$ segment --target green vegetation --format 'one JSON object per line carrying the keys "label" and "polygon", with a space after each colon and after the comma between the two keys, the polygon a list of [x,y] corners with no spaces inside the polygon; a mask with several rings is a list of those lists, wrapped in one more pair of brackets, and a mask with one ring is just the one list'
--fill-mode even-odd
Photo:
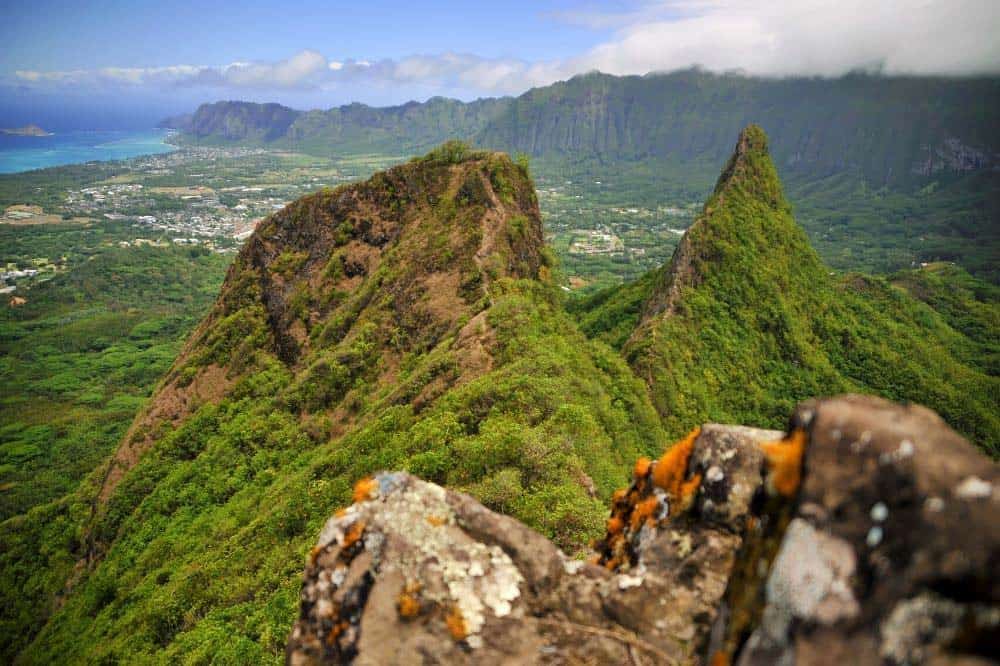
{"label": "green vegetation", "polygon": [[[996,412],[1000,383],[992,361],[983,368],[982,359],[996,359],[996,326],[986,333],[1000,306],[993,291],[982,291],[984,301],[974,300],[969,293],[947,303],[955,310],[945,316],[891,285],[886,279],[851,274],[839,279],[824,266],[793,219],[759,129],[750,129],[742,136],[743,151],[729,163],[702,215],[688,232],[670,269],[628,288],[594,297],[584,309],[583,326],[592,334],[620,346],[639,376],[647,380],[668,433],[677,437],[695,424],[710,420],[780,427],[796,403],[809,396],[854,391],[875,393],[896,400],[910,400],[932,406],[953,425],[996,456],[1000,451],[1000,420]],[[968,317],[973,337],[951,326]],[[638,318],[639,326],[624,345],[624,330]],[[636,313],[640,301],[646,310],[644,319]],[[965,274],[967,285],[976,283]]]}
{"label": "green vegetation", "polygon": [[[850,389],[925,403],[994,455],[998,455],[998,290],[954,266],[938,264],[885,277],[837,274],[824,265],[793,218],[759,128],[750,128],[670,264],[642,274],[635,281],[565,302],[559,272],[545,246],[528,164],[454,142],[355,185],[323,189],[270,216],[234,260],[217,301],[138,415],[123,448],[102,465],[110,440],[76,468],[62,498],[34,502],[0,526],[0,595],[13,601],[0,611],[1,655],[21,663],[82,662],[279,663],[296,609],[302,562],[327,516],[350,501],[353,482],[378,469],[402,469],[473,494],[491,508],[513,515],[575,553],[601,532],[611,491],[625,483],[637,455],[656,455],[676,436],[707,420],[780,427],[797,400]],[[78,386],[106,397],[115,389],[92,378],[135,382],[131,405],[140,403],[154,361],[124,369],[103,355],[111,347],[189,327],[179,319],[175,328],[128,322],[119,326],[124,341],[73,356],[46,350],[47,363],[76,361],[90,373],[36,376],[39,392]],[[52,317],[85,299],[55,295],[105,292],[68,286],[73,270],[50,281]],[[24,429],[11,454],[39,461],[46,433]],[[119,301],[150,298],[149,286],[132,276]],[[83,263],[105,282],[113,284],[125,267],[103,269],[100,258]],[[222,261],[172,250],[164,257],[197,262]],[[610,205],[603,191],[593,198],[594,210]],[[183,284],[164,267],[161,283]],[[666,185],[666,191],[689,197],[683,185]],[[661,223],[685,214],[663,211]],[[178,348],[164,346],[158,364]],[[210,290],[206,281],[187,289]],[[547,173],[543,159],[532,170]],[[162,306],[178,313],[176,300]]]}
{"label": "green vegetation", "polygon": [[[185,336],[207,309],[216,294],[227,260],[198,249],[156,248],[123,249],[99,246],[89,248],[90,255],[63,273],[23,293],[27,304],[0,309],[0,423],[0,521],[71,492],[114,449],[130,420],[173,361]],[[92,234],[82,230],[39,227],[19,230],[18,241],[35,255]],[[97,237],[106,233],[90,230]]]}
{"label": "green vegetation", "polygon": [[170,119],[164,124],[184,131],[183,142],[188,144],[211,145],[241,144],[278,146],[320,155],[347,153],[404,151],[414,153],[427,149],[451,137],[469,139],[478,132],[509,103],[509,99],[484,99],[467,103],[435,96],[424,103],[413,102],[398,106],[377,108],[355,103],[323,111],[298,111],[275,104],[259,104],[233,101],[202,105],[190,116]]}
{"label": "green vegetation", "polygon": [[196,248],[117,248],[117,242],[132,237],[129,225],[109,223],[92,225],[46,225],[13,228],[0,225],[0,245],[8,262],[27,256],[66,257],[57,275],[18,293],[28,301],[16,309],[3,302],[0,312],[0,501],[0,552],[4,608],[0,615],[3,654],[8,658],[19,631],[39,625],[83,552],[83,531],[90,509],[83,498],[93,491],[93,474],[120,442],[132,418],[172,363],[190,329],[202,317],[217,293],[228,259]]}
{"label": "green vegetation", "polygon": [[[666,443],[642,384],[613,350],[580,334],[562,307],[558,287],[544,279],[547,267],[531,185],[521,167],[498,155],[471,155],[450,145],[436,157],[412,162],[356,186],[357,207],[337,208],[338,191],[322,192],[297,202],[258,231],[263,243],[296,229],[302,234],[267,261],[248,245],[235,263],[215,309],[160,388],[160,395],[196,386],[215,364],[226,365],[232,384],[221,399],[195,404],[176,422],[139,415],[137,434],[153,432],[152,444],[90,521],[85,510],[99,492],[99,473],[72,498],[36,509],[83,520],[55,535],[29,520],[10,520],[3,572],[26,574],[36,595],[26,599],[14,593],[16,579],[4,579],[4,594],[20,601],[6,612],[4,635],[22,641],[25,627],[45,625],[21,660],[166,660],[279,661],[296,602],[301,562],[325,517],[349,500],[354,481],[382,468],[402,468],[470,492],[533,525],[573,551],[601,532],[609,493],[626,481],[631,459],[659,451]],[[90,549],[101,556],[52,618],[42,623],[45,596],[74,561]],[[488,206],[511,227],[493,238],[490,255],[478,257]],[[375,228],[396,239],[362,269],[352,251],[359,242],[379,243]],[[278,294],[296,294],[310,284],[307,300],[321,315],[303,320],[299,309],[275,305]],[[262,308],[261,278],[279,271],[282,279]],[[329,255],[340,252],[351,276],[327,269]],[[48,568],[36,569],[28,560],[45,552]],[[344,294],[321,306],[322,295],[335,290]],[[323,224],[330,213],[352,225]],[[23,642],[5,645],[7,655],[22,650]],[[426,284],[452,285],[429,293]],[[337,287],[358,278],[352,291]]]}

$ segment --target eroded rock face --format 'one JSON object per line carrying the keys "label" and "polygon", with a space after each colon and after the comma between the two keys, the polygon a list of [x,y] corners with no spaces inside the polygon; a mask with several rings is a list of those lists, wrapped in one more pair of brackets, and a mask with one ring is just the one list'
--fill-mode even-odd
{"label": "eroded rock face", "polygon": [[329,520],[309,561],[302,592],[301,614],[288,643],[288,663],[487,663],[548,664],[663,663],[762,664],[976,662],[998,653],[1000,533],[995,515],[1000,496],[998,469],[929,410],[857,396],[806,402],[792,416],[788,434],[737,426],[703,425],[656,461],[638,460],[632,485],[615,494],[607,534],[589,563],[570,559],[545,538],[511,518],[491,512],[470,497],[429,484],[404,473],[382,473],[357,485],[355,504]]}

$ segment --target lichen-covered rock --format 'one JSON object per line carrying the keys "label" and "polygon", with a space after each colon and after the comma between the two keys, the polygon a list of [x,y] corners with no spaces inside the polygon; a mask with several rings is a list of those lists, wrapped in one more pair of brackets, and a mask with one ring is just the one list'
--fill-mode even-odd
{"label": "lichen-covered rock", "polygon": [[[512,519],[489,511],[469,496],[446,490],[402,473],[382,473],[358,483],[354,504],[329,520],[311,556],[302,592],[300,618],[289,641],[288,660],[293,664],[352,662],[378,664],[420,662],[429,663],[668,663],[692,659],[696,647],[703,643],[728,580],[756,488],[763,482],[759,440],[781,437],[781,433],[708,424],[660,468],[659,479],[670,465],[670,485],[687,496],[684,515],[666,510],[671,499],[649,479],[659,463],[649,465],[648,478],[637,479],[628,493],[635,501],[660,500],[664,506],[635,529],[625,530],[634,560],[616,567],[569,559],[543,536]],[[690,498],[697,487],[699,477],[704,491]]]}
{"label": "lichen-covered rock", "polygon": [[472,498],[399,473],[382,473],[358,483],[354,505],[329,520],[307,565],[299,618],[288,644],[288,663],[363,663],[658,664],[983,663],[1000,652],[1000,585],[996,572],[1000,556],[999,469],[928,410],[859,396],[804,402],[792,416],[787,434],[737,426],[702,425],[656,460],[638,460],[632,485],[615,494],[607,531],[590,563],[570,559],[542,536],[513,519],[489,511]]}
{"label": "lichen-covered rock", "polygon": [[764,482],[764,458],[759,444],[782,437],[782,432],[710,424],[697,429],[668,450],[658,461],[639,461],[631,487],[616,494],[606,537],[597,544],[598,562],[610,570],[624,573],[619,591],[605,600],[605,605],[622,625],[642,636],[656,638],[675,661],[691,660],[706,641],[748,530],[753,530],[752,500]]}
{"label": "lichen-covered rock", "polygon": [[792,416],[792,426],[808,438],[793,515],[756,598],[764,603],[756,612],[742,607],[742,615],[760,618],[737,658],[737,664],[815,663],[890,664],[977,662],[1000,655],[1000,513],[1000,470],[931,411],[915,405],[901,406],[873,397],[847,396],[803,403]]}

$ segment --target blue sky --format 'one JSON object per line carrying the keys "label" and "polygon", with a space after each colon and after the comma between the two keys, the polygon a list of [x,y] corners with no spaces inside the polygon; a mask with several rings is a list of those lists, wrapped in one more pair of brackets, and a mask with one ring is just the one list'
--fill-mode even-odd
{"label": "blue sky", "polygon": [[[220,64],[249,59],[278,60],[309,47],[334,58],[401,58],[415,54],[449,51],[473,53],[487,58],[512,57],[534,60],[573,56],[594,44],[612,31],[597,31],[560,20],[558,16],[580,8],[572,2],[509,1],[499,2],[426,2],[391,0],[370,0],[362,2],[117,2],[14,2],[5,9],[0,34],[5,47],[0,55],[0,65],[4,70],[25,69],[53,70],[116,66],[161,66],[179,63]],[[628,3],[604,3],[601,12],[628,10]]]}
{"label": "blue sky", "polygon": [[1000,2],[989,0],[628,0],[584,3],[570,1],[444,2],[373,0],[362,2],[71,2],[45,0],[5,3],[0,18],[0,123],[28,121],[108,127],[151,124],[164,115],[192,110],[198,103],[220,99],[276,101],[301,108],[324,108],[354,101],[382,105],[441,95],[463,98],[514,94],[594,69],[616,74],[642,74],[699,65],[715,71],[737,70],[764,76],[807,75],[835,76],[860,68],[895,73],[960,75],[1000,73]]}

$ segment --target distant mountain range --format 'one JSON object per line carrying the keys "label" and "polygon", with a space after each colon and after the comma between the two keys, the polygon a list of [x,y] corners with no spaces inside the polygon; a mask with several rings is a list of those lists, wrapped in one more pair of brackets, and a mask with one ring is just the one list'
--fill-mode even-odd
{"label": "distant mountain range", "polygon": [[727,156],[732,138],[746,123],[757,122],[773,137],[773,156],[784,177],[821,177],[848,171],[858,173],[875,186],[919,183],[939,174],[1000,170],[1000,77],[967,78],[893,77],[856,74],[835,79],[813,78],[766,79],[686,70],[672,73],[620,77],[593,73],[529,91],[516,98],[482,99],[467,103],[439,97],[380,109],[356,103],[327,110],[300,111],[279,105],[229,101],[203,105],[192,114],[168,119],[161,124],[183,131],[185,141],[204,143],[242,142],[276,144],[311,151],[400,151],[416,153],[449,138],[463,138],[486,148],[525,152],[533,156],[608,161],[670,160],[703,165],[713,171]]}

